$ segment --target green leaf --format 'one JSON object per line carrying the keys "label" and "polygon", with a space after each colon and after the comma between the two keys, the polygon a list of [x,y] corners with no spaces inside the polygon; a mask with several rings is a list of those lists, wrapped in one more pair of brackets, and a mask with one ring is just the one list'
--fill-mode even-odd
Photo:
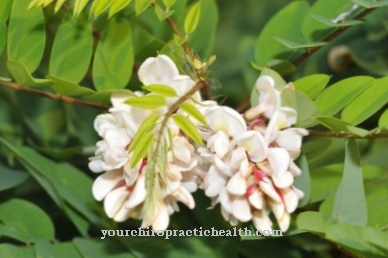
{"label": "green leaf", "polygon": [[306,13],[309,7],[306,1],[293,1],[278,12],[272,17],[261,32],[256,43],[255,54],[255,61],[260,66],[264,66],[269,61],[276,58],[285,59],[290,58],[293,53],[287,46],[285,46],[274,38],[275,37],[285,38],[298,43],[301,39],[299,30],[302,23],[301,17]]}
{"label": "green leaf", "polygon": [[367,76],[355,76],[338,82],[332,85],[322,92],[315,100],[315,102],[320,112],[324,115],[330,116],[334,115],[346,106],[362,92],[368,88],[374,81],[375,79],[371,77]]}
{"label": "green leaf", "polygon": [[303,35],[308,41],[312,42],[321,40],[333,30],[333,28],[313,18],[310,14],[318,15],[323,17],[327,17],[331,19],[335,19],[339,14],[346,12],[352,8],[353,4],[350,0],[339,0],[335,1],[327,0],[321,0],[315,2],[311,8],[300,17],[304,17],[302,25],[302,31]]}
{"label": "green leaf", "polygon": [[290,40],[279,37],[274,37],[276,40],[285,46],[290,49],[294,49],[309,48],[320,47],[325,45],[329,43],[326,42],[318,42],[304,43],[300,43],[294,42]]}
{"label": "green leaf", "polygon": [[139,140],[139,142],[135,145],[134,149],[133,154],[130,160],[130,167],[133,168],[135,167],[137,163],[147,156],[147,154],[152,147],[154,142],[154,134],[149,132],[145,132]]}
{"label": "green leaf", "polygon": [[344,109],[341,116],[341,120],[347,121],[353,125],[357,125],[364,121],[374,114],[379,110],[387,103],[388,97],[388,76],[382,78],[377,80],[364,91],[359,95],[346,107]]}
{"label": "green leaf", "polygon": [[157,95],[145,95],[147,96],[133,97],[132,97],[126,100],[125,103],[133,107],[135,107],[145,109],[153,109],[161,107],[167,104],[166,100],[164,97]]}
{"label": "green leaf", "polygon": [[[154,10],[160,22],[161,21],[162,21],[167,18],[171,16],[174,12],[174,10],[166,11],[162,9],[159,5],[156,5],[154,8]],[[178,35],[174,34],[174,38],[175,37]]]}
{"label": "green leaf", "polygon": [[377,247],[379,247],[385,250],[386,252],[386,256],[388,253],[388,233],[386,232],[381,231],[377,229],[371,228],[366,228],[364,232],[364,239],[369,243]]}
{"label": "green leaf", "polygon": [[295,89],[304,93],[311,99],[315,99],[319,94],[326,86],[330,80],[330,76],[325,74],[316,74],[308,76],[307,76],[297,80],[297,81],[293,82]]}
{"label": "green leaf", "polygon": [[331,217],[326,214],[318,212],[312,211],[306,211],[308,212],[303,212],[299,214],[296,221],[298,229],[299,229],[314,233],[321,235],[321,236],[325,234],[327,227],[333,224],[335,224],[335,222]]}
{"label": "green leaf", "polygon": [[67,257],[76,258],[83,258],[77,249],[74,243],[63,243],[59,244],[56,244],[54,247],[58,256],[63,258]]}
{"label": "green leaf", "polygon": [[9,169],[11,168],[4,167],[0,165],[0,179],[1,177],[0,184],[0,191],[2,191],[10,189],[15,187],[21,184],[27,180],[29,176],[29,174],[25,172]]}
{"label": "green leaf", "polygon": [[353,2],[368,9],[372,8],[376,8],[386,6],[388,5],[388,1],[386,0],[375,1],[359,0],[350,0]]}
{"label": "green leaf", "polygon": [[0,54],[2,53],[7,39],[7,28],[6,23],[8,19],[10,13],[12,2],[12,0],[2,0],[4,1],[0,1]]}
{"label": "green leaf", "polygon": [[164,5],[167,7],[171,7],[175,4],[176,0],[163,0]]}
{"label": "green leaf", "polygon": [[12,60],[23,64],[30,73],[34,72],[37,68],[42,58],[45,45],[45,23],[43,13],[41,8],[35,8],[28,11],[28,6],[31,0],[14,0],[13,3],[9,22],[8,33],[8,47],[7,51],[9,60]]}
{"label": "green leaf", "polygon": [[202,140],[197,128],[196,127],[188,118],[180,114],[176,114],[172,116],[174,121],[183,132],[195,142],[200,145],[202,145]]}
{"label": "green leaf", "polygon": [[116,17],[109,21],[101,39],[97,46],[93,64],[93,79],[95,87],[98,91],[109,89],[121,89],[126,86],[131,76],[134,60],[134,56],[132,38],[132,31],[129,22],[125,19],[119,19]]}
{"label": "green leaf", "polygon": [[[215,0],[200,0],[200,16],[195,30],[191,34],[191,36],[188,41],[189,46],[193,49],[195,49],[196,53],[202,60],[206,60],[209,56],[213,54],[212,51],[215,41],[215,37],[218,21],[219,14],[218,13],[218,6]],[[178,1],[174,7],[178,5]]]}
{"label": "green leaf", "polygon": [[385,110],[383,114],[380,117],[378,123],[379,128],[388,128],[388,109],[386,110]]}
{"label": "green leaf", "polygon": [[32,76],[24,65],[20,63],[13,61],[9,60],[8,62],[7,60],[7,67],[9,72],[16,81],[20,86],[37,87],[43,87],[49,85],[53,83],[51,80],[43,79],[36,79],[32,77]]}
{"label": "green leaf", "polygon": [[319,15],[311,14],[310,16],[316,20],[330,27],[347,27],[357,25],[363,23],[363,21],[357,20],[342,21],[338,23],[326,18]]}
{"label": "green leaf", "polygon": [[129,147],[128,151],[129,153],[133,151],[137,146],[138,148],[139,143],[145,134],[152,131],[156,125],[157,120],[160,118],[160,115],[156,114],[152,114],[146,118],[140,126],[133,139]]}
{"label": "green leaf", "polygon": [[318,117],[314,117],[320,124],[324,126],[330,130],[334,132],[348,131],[348,126],[350,126],[350,124],[335,117],[323,116],[316,116]]}
{"label": "green leaf", "polygon": [[296,110],[298,115],[297,118],[297,122],[294,126],[305,128],[311,127],[317,124],[314,118],[320,114],[316,105],[315,104],[308,96],[301,92],[297,91],[295,91],[296,97],[297,108]]}
{"label": "green leaf", "polygon": [[92,55],[93,45],[92,24],[87,19],[86,14],[79,15],[78,17],[74,17],[68,12],[63,19],[55,37],[50,57],[49,70],[49,74],[72,82],[77,83],[84,77],[89,67]]}
{"label": "green leaf", "polygon": [[326,238],[331,241],[332,241],[346,249],[351,252],[357,257],[383,257],[384,254],[376,248],[366,242],[364,238],[364,228],[355,225],[345,224],[336,224],[329,226],[326,230]]}
{"label": "green leaf", "polygon": [[145,11],[150,5],[152,2],[152,0],[135,0],[135,7],[136,15],[138,15]]}
{"label": "green leaf", "polygon": [[30,240],[27,237],[27,229],[19,222],[14,222],[8,225],[5,225],[1,223],[0,224],[0,237],[6,237],[22,242],[26,243]]}
{"label": "green leaf", "polygon": [[116,1],[106,0],[94,0],[94,1],[91,7],[90,11],[90,15],[93,15],[95,19],[96,18],[102,13],[109,8],[112,4],[117,2],[117,0]]}
{"label": "green leaf", "polygon": [[109,18],[110,18],[118,12],[125,8],[128,5],[133,1],[131,0],[115,0],[111,5],[109,11]]}
{"label": "green leaf", "polygon": [[[344,140],[339,138],[318,137],[314,136],[310,136],[308,141],[305,141],[302,147],[302,151],[306,156],[310,167],[310,171],[321,166],[325,166],[334,163],[343,162],[344,158]],[[312,191],[314,188],[312,186]]]}
{"label": "green leaf", "polygon": [[143,87],[144,89],[154,93],[161,96],[166,97],[177,97],[177,94],[175,90],[171,87],[166,85],[158,84],[152,84]]}
{"label": "green leaf", "polygon": [[91,89],[84,87],[82,87],[70,81],[68,81],[64,79],[53,76],[48,75],[46,78],[54,82],[51,86],[57,94],[67,96],[89,96],[96,93],[96,92]]}
{"label": "green leaf", "polygon": [[88,0],[76,0],[74,6],[74,11],[73,9],[74,16],[78,16],[82,11],[85,8],[86,4],[90,1]]}
{"label": "green leaf", "polygon": [[297,160],[296,163],[301,170],[302,172],[301,176],[295,178],[294,185],[300,190],[304,193],[304,197],[299,201],[298,207],[302,207],[306,205],[309,202],[311,190],[310,174],[307,160],[305,155],[301,155]]}
{"label": "green leaf", "polygon": [[[90,95],[86,95],[83,97],[86,101],[87,100],[102,104],[110,104],[110,98],[112,94],[113,93],[122,92],[128,94],[133,95],[132,91],[125,89],[121,90],[102,90],[94,93]],[[83,88],[85,87],[80,87]],[[66,85],[65,87],[67,87]]]}
{"label": "green leaf", "polygon": [[283,75],[288,74],[294,72],[296,68],[293,64],[286,60],[283,60],[275,59],[270,61],[265,65],[269,68],[277,72],[278,73]]}
{"label": "green leaf", "polygon": [[321,201],[334,194],[341,179],[343,168],[343,163],[336,163],[338,164],[333,164],[325,166],[320,167],[316,169],[311,170],[311,195],[310,202],[312,203],[316,202]]}
{"label": "green leaf", "polygon": [[[46,238],[52,240],[55,238],[54,226],[51,220],[47,214],[37,206],[30,202],[19,199],[10,199],[10,200],[0,203],[0,220],[6,225],[15,225],[15,223],[22,227],[25,231],[27,239],[30,241],[37,238]],[[26,214],[29,217],[26,220]]]}
{"label": "green leaf", "polygon": [[36,258],[33,248],[23,247],[22,248],[11,244],[5,243],[0,245],[0,257],[9,258],[21,257],[26,258]]}
{"label": "green leaf", "polygon": [[345,157],[343,177],[337,191],[333,211],[333,218],[342,223],[363,226],[367,226],[367,207],[364,190],[362,171],[360,161],[360,156],[357,144],[355,140],[347,140],[345,146]]}
{"label": "green leaf", "polygon": [[92,239],[74,238],[74,244],[82,255],[82,257],[93,258],[126,258],[139,257],[133,255],[130,251],[115,238],[108,238],[102,240],[100,239]]}
{"label": "green leaf", "polygon": [[195,119],[205,125],[207,125],[207,123],[206,119],[202,113],[193,105],[189,103],[185,102],[187,103],[183,103],[180,107],[182,110]]}
{"label": "green leaf", "polygon": [[198,23],[201,11],[201,2],[197,2],[199,3],[195,3],[190,9],[187,15],[185,20],[184,27],[186,34],[190,34],[195,30]]}
{"label": "green leaf", "polygon": [[364,137],[371,133],[372,132],[361,128],[360,128],[349,125],[350,126],[347,126],[348,131],[352,132],[352,133],[362,137]]}

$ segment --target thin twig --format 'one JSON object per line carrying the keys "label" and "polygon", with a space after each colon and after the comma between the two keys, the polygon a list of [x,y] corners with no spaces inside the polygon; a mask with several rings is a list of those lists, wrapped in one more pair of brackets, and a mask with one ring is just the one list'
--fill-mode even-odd
{"label": "thin twig", "polygon": [[336,138],[353,139],[363,139],[382,138],[388,138],[388,132],[386,132],[372,133],[365,136],[362,136],[358,135],[348,132],[333,132],[329,131],[311,130],[307,130],[309,131],[309,135],[314,136],[332,137]]}
{"label": "thin twig", "polygon": [[[171,17],[169,17],[165,19],[175,34],[179,37],[183,39],[184,38],[178,27]],[[182,46],[186,54],[190,59],[191,61],[198,60],[198,57],[195,56],[187,42],[188,41],[182,42]],[[204,99],[208,100],[212,98],[211,97],[208,87],[208,85],[205,81],[206,84],[201,89],[202,94],[204,98]],[[202,79],[204,76],[201,69],[195,69],[196,73],[198,79],[203,81],[204,82]],[[156,2],[152,2],[154,3],[151,3],[151,6],[155,8],[159,7],[160,8]]]}
{"label": "thin twig", "polygon": [[[296,66],[300,65],[303,62],[310,56],[322,48],[324,46],[318,46],[311,48],[307,49],[305,53],[294,60],[292,63]],[[345,31],[351,27],[352,26],[349,26],[345,27],[340,27],[326,37],[321,41],[325,42],[330,42],[336,38]],[[365,10],[359,14],[354,18],[354,20],[358,20],[363,18],[369,14],[377,8],[371,8]]]}
{"label": "thin twig", "polygon": [[89,101],[73,98],[72,97],[57,95],[59,94],[50,93],[32,88],[27,87],[23,87],[13,82],[9,82],[1,80],[0,81],[0,85],[11,89],[28,93],[40,96],[54,100],[64,102],[64,103],[80,105],[93,108],[104,110],[106,110],[110,108],[110,106],[97,103]]}

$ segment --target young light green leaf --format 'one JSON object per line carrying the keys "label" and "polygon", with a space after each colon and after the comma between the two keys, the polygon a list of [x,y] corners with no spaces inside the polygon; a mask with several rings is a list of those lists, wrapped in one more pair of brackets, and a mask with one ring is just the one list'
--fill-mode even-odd
{"label": "young light green leaf", "polygon": [[355,76],[338,82],[332,85],[325,90],[315,99],[315,103],[322,114],[330,116],[334,115],[347,105],[362,92],[368,88],[372,84],[375,79],[373,77],[365,76]]}
{"label": "young light green leaf", "polygon": [[316,116],[318,117],[314,117],[320,124],[324,126],[330,130],[334,132],[348,131],[348,126],[352,125],[351,124],[345,121],[343,121],[335,117],[323,116]]}
{"label": "young light green leaf", "polygon": [[79,15],[78,17],[72,17],[69,12],[63,19],[56,35],[51,52],[49,66],[49,74],[72,82],[77,83],[83,78],[89,67],[92,55],[93,45],[92,24],[87,20],[86,14]]}
{"label": "young light green leaf", "polygon": [[75,16],[78,16],[82,11],[85,8],[86,4],[90,1],[88,0],[76,0],[74,5],[74,9],[73,12]]}
{"label": "young light green leaf", "polygon": [[133,97],[132,97],[125,101],[125,103],[133,107],[141,108],[146,109],[153,109],[158,108],[163,106],[167,103],[165,98],[161,96],[157,95],[145,95],[147,96]]}
{"label": "young light green leaf", "polygon": [[295,49],[308,48],[319,47],[323,46],[327,44],[327,42],[320,42],[302,43],[297,43],[290,40],[279,37],[274,37],[276,40],[290,49]]}
{"label": "young light green leaf", "polygon": [[360,160],[360,156],[356,140],[352,139],[345,142],[345,156],[343,176],[339,186],[335,197],[335,201],[332,214],[333,218],[342,223],[363,226],[367,226],[367,205],[364,190],[363,177]]}
{"label": "young light green leaf", "polygon": [[90,10],[90,14],[94,16],[96,18],[107,9],[110,8],[108,7],[117,1],[105,0],[94,0],[94,1]]}
{"label": "young light green leaf", "polygon": [[315,74],[313,75],[307,76],[300,79],[299,79],[293,83],[295,87],[295,89],[304,93],[312,99],[315,99],[319,94],[326,86],[330,80],[330,76],[325,74]]}
{"label": "young light green leaf", "polygon": [[380,117],[378,123],[379,128],[387,128],[388,130],[388,109],[386,110],[385,110],[383,114]]}
{"label": "young light green leaf", "polygon": [[143,135],[147,133],[152,131],[156,125],[157,120],[161,117],[160,116],[159,114],[152,114],[143,121],[135,135],[129,147],[128,151],[129,153],[133,151],[137,146],[138,148],[139,143],[143,137]]}
{"label": "young light green leaf", "polygon": [[118,12],[125,8],[126,6],[132,2],[132,0],[115,0],[112,4],[109,9],[109,13],[108,17],[110,18]]}
{"label": "young light green leaf", "polygon": [[379,110],[387,103],[388,99],[388,76],[382,78],[377,80],[364,91],[360,94],[346,107],[344,109],[341,115],[341,119],[347,121],[353,125],[357,125],[369,118]]}
{"label": "young light green leaf", "polygon": [[174,5],[176,1],[177,0],[163,0],[164,5],[168,8]]}
{"label": "young light green leaf", "polygon": [[172,116],[174,121],[185,134],[198,144],[202,145],[202,139],[197,128],[196,127],[188,118],[180,114],[176,114]]}
{"label": "young light green leaf", "polygon": [[135,167],[137,163],[143,159],[151,148],[154,142],[154,134],[149,132],[147,132],[143,135],[142,136],[134,149],[133,154],[130,160],[130,166],[131,168]]}
{"label": "young light green leaf", "polygon": [[139,15],[140,14],[148,8],[152,2],[152,0],[135,0],[135,7],[136,15]]}
{"label": "young light green leaf", "polygon": [[7,39],[7,28],[6,23],[8,19],[10,13],[11,7],[13,1],[11,0],[3,0],[5,1],[0,1],[0,54],[2,53]]}
{"label": "young light green leaf", "polygon": [[327,227],[332,224],[335,224],[335,221],[327,215],[323,213],[312,211],[307,211],[299,214],[296,221],[298,229],[305,230],[309,232],[315,233],[320,235],[324,235]]}
{"label": "young light green leaf", "polygon": [[96,92],[89,88],[80,86],[72,82],[65,80],[64,79],[48,75],[50,76],[46,76],[46,78],[54,82],[51,86],[57,94],[65,96],[89,96],[96,93]]}
{"label": "young light green leaf", "polygon": [[166,85],[160,84],[152,84],[143,87],[144,89],[154,93],[161,96],[166,97],[177,97],[177,94],[175,90],[171,87]]}
{"label": "young light green leaf", "polygon": [[203,115],[195,106],[191,104],[186,102],[181,105],[180,108],[185,112],[200,122],[205,125],[207,125],[207,123],[206,119]]}
{"label": "young light green leaf", "polygon": [[65,2],[67,0],[57,0],[55,6],[55,10],[54,8],[55,12],[55,13],[59,11],[59,10]]}
{"label": "young light green leaf", "polygon": [[367,135],[371,133],[372,132],[361,128],[360,128],[349,125],[350,126],[347,126],[348,131],[352,132],[352,133],[357,135],[361,137],[365,137]]}
{"label": "young light green leaf", "polygon": [[[159,6],[157,4],[154,9],[155,12],[160,22],[161,21],[162,21],[167,18],[171,16],[174,12],[174,10],[168,10],[170,11],[164,10]],[[176,36],[176,34],[173,35]]]}
{"label": "young light green leaf", "polygon": [[45,79],[36,79],[32,77],[32,76],[24,65],[20,63],[10,60],[8,61],[7,62],[7,67],[9,72],[16,81],[20,86],[36,87],[43,87],[49,85],[53,83],[53,81]]}
{"label": "young light green leaf", "polygon": [[197,2],[199,3],[195,3],[190,9],[187,15],[185,20],[184,27],[186,34],[190,34],[195,30],[198,23],[200,17],[201,7],[201,2]]}
{"label": "young light green leaf", "polygon": [[8,59],[23,64],[30,73],[34,72],[38,66],[41,60],[45,46],[46,37],[45,30],[45,23],[43,13],[41,8],[36,8],[29,10],[27,10],[30,0],[18,0],[13,2],[8,29],[8,40],[7,47]]}
{"label": "young light green leaf", "polygon": [[278,37],[285,38],[294,42],[298,42],[302,39],[299,30],[302,23],[301,17],[306,13],[309,7],[307,2],[303,1],[292,1],[286,6],[274,15],[272,17],[261,31],[255,46],[255,61],[260,66],[264,66],[269,61],[275,58],[280,54],[282,54],[282,59],[288,59],[294,52],[273,37]]}
{"label": "young light green leaf", "polygon": [[129,80],[132,74],[132,68],[134,61],[134,56],[131,24],[125,19],[119,19],[116,17],[109,21],[107,26],[99,43],[98,43],[93,64],[93,79],[95,87],[98,91],[109,89],[121,89],[125,87]]}

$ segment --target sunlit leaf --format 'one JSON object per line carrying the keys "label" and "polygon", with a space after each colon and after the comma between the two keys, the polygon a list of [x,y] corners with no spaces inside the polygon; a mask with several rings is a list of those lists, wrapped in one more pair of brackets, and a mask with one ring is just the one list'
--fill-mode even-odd
{"label": "sunlit leaf", "polygon": [[[326,89],[314,100],[320,112],[324,115],[330,116],[334,115],[346,106],[362,92],[368,88],[372,84],[375,79],[371,77],[367,76],[356,76],[338,82],[332,85]],[[349,121],[344,119],[342,120]]]}
{"label": "sunlit leaf", "polygon": [[352,133],[361,137],[365,137],[367,135],[371,133],[372,132],[361,128],[360,128],[349,125],[350,126],[347,126],[348,131],[352,132]]}
{"label": "sunlit leaf", "polygon": [[177,95],[176,90],[171,87],[166,85],[160,84],[152,84],[143,87],[144,89],[154,93],[161,96],[166,97],[176,97]]}
{"label": "sunlit leaf", "polygon": [[8,37],[7,52],[9,60],[11,60],[23,64],[30,73],[34,72],[37,68],[41,60],[45,46],[46,35],[45,32],[45,23],[43,13],[41,8],[36,8],[27,10],[30,0],[14,0],[13,2],[8,29]]}
{"label": "sunlit leaf", "polygon": [[90,1],[88,0],[76,0],[74,5],[74,9],[73,12],[75,16],[78,16],[82,11],[85,8],[86,4]]}
{"label": "sunlit leaf", "polygon": [[334,22],[331,20],[326,18],[319,15],[311,14],[310,16],[316,20],[330,27],[345,27],[357,25],[363,23],[363,21],[357,20],[342,21],[337,23],[338,22]]}
{"label": "sunlit leaf", "polygon": [[187,103],[183,103],[180,107],[181,109],[192,117],[196,119],[198,121],[205,125],[207,125],[207,123],[206,119],[202,113],[194,106],[192,104],[185,102]]}
{"label": "sunlit leaf", "polygon": [[151,2],[154,2],[151,0],[135,0],[135,10],[137,15],[141,14],[143,12],[150,6]]}
{"label": "sunlit leaf", "polygon": [[375,1],[361,0],[350,0],[353,2],[359,5],[369,9],[372,8],[374,8],[386,6],[388,5],[388,1],[386,0]]}
{"label": "sunlit leaf", "polygon": [[153,109],[158,108],[163,106],[167,103],[165,98],[161,96],[157,95],[145,95],[147,96],[133,97],[132,97],[126,100],[125,103],[133,107],[141,108],[146,109]]}
{"label": "sunlit leaf", "polygon": [[377,80],[364,91],[355,98],[343,111],[341,117],[342,120],[347,121],[353,125],[357,125],[364,121],[368,118],[374,114],[388,102],[388,76],[382,78]]}
{"label": "sunlit leaf", "polygon": [[166,7],[170,7],[174,5],[176,1],[177,0],[163,0],[163,4],[164,3]]}
{"label": "sunlit leaf", "polygon": [[8,62],[7,60],[7,67],[9,72],[16,81],[20,86],[39,87],[43,87],[49,85],[53,83],[53,81],[45,79],[37,79],[33,78],[29,71],[27,69],[23,64],[13,61],[9,60]]}
{"label": "sunlit leaf", "polygon": [[383,114],[380,117],[378,123],[379,128],[388,128],[388,109],[386,110],[385,110]]}
{"label": "sunlit leaf", "polygon": [[330,76],[325,74],[316,74],[308,76],[307,76],[297,80],[293,83],[295,87],[295,89],[304,93],[312,99],[315,99],[319,94],[326,86],[330,80]]}
{"label": "sunlit leaf", "polygon": [[97,46],[93,64],[93,79],[95,87],[99,91],[109,89],[121,89],[125,87],[129,80],[132,74],[132,68],[134,60],[133,44],[132,39],[132,32],[130,24],[127,20],[115,18],[109,20],[101,39]]}
{"label": "sunlit leaf", "polygon": [[186,34],[190,34],[191,33],[195,30],[199,20],[201,9],[201,2],[198,2],[191,7],[187,15],[185,20],[184,27]]}
{"label": "sunlit leaf", "polygon": [[317,107],[313,101],[307,96],[303,93],[295,90],[297,108],[296,110],[298,115],[297,118],[297,122],[294,126],[306,128],[316,125],[316,121],[315,121],[314,117],[321,115],[320,114]]}
{"label": "sunlit leaf", "polygon": [[345,121],[343,121],[335,117],[323,116],[316,116],[318,117],[314,117],[320,124],[324,126],[330,130],[334,132],[348,131],[348,126],[352,125],[351,124]]}
{"label": "sunlit leaf", "polygon": [[364,190],[362,171],[360,161],[360,156],[357,144],[355,140],[347,140],[345,146],[345,156],[343,177],[337,190],[333,211],[333,217],[340,222],[354,225],[365,226],[367,225],[367,207]]}
{"label": "sunlit leaf", "polygon": [[111,5],[109,9],[109,18],[110,18],[118,12],[125,8],[130,2],[131,4],[132,0],[115,0]]}
{"label": "sunlit leaf", "polygon": [[327,44],[327,42],[320,42],[302,43],[297,43],[290,40],[279,37],[274,37],[275,39],[290,49],[294,49],[309,48],[319,47],[323,46]]}
{"label": "sunlit leaf", "polygon": [[6,22],[8,19],[10,13],[12,2],[12,0],[3,0],[5,1],[0,1],[0,54],[1,54],[4,48],[7,38],[7,29]]}
{"label": "sunlit leaf", "polygon": [[94,17],[97,17],[106,10],[114,3],[118,2],[117,0],[113,1],[109,0],[94,0],[93,4],[92,5],[90,10],[91,14],[93,14]]}
{"label": "sunlit leaf", "polygon": [[297,220],[297,225],[299,229],[309,231],[307,232],[312,232],[323,236],[328,226],[332,224],[335,224],[335,222],[331,217],[326,214],[318,212],[312,211],[306,211],[308,212],[303,212],[298,215]]}
{"label": "sunlit leaf", "polygon": [[130,160],[130,165],[132,168],[136,166],[136,164],[144,158],[147,154],[151,148],[154,142],[154,134],[149,132],[145,132],[139,140],[139,142],[135,145],[134,149],[133,154]]}
{"label": "sunlit leaf", "polygon": [[172,116],[174,121],[185,134],[198,144],[202,145],[202,139],[197,128],[196,127],[188,118],[180,114],[176,114]]}
{"label": "sunlit leaf", "polygon": [[156,125],[157,120],[160,118],[160,115],[156,114],[152,114],[146,118],[140,126],[135,135],[129,147],[128,152],[132,152],[135,148],[139,147],[139,143],[145,134],[152,131]]}

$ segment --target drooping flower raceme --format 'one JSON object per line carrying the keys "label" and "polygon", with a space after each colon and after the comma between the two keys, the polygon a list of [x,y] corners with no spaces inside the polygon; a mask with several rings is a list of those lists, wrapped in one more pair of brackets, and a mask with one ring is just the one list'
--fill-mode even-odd
{"label": "drooping flower raceme", "polygon": [[[253,107],[243,115],[228,107],[222,106],[213,101],[202,101],[198,91],[185,101],[207,120],[205,125],[186,110],[180,109],[175,103],[194,87],[195,83],[189,76],[179,74],[178,69],[171,59],[163,54],[148,59],[139,67],[138,74],[140,80],[148,90],[168,86],[175,95],[163,96],[166,103],[152,109],[129,105],[128,100],[159,94],[155,92],[145,94],[141,92],[129,93],[118,92],[111,96],[112,107],[107,114],[100,115],[96,118],[94,128],[103,139],[97,143],[97,149],[89,164],[90,169],[95,172],[105,172],[96,179],[93,188],[93,195],[98,200],[104,200],[104,208],[107,215],[117,221],[123,221],[129,218],[142,219],[142,227],[151,226],[155,229],[167,229],[169,222],[169,215],[179,210],[178,201],[193,209],[195,204],[192,194],[199,186],[212,201],[212,206],[220,204],[222,216],[234,226],[241,222],[252,221],[257,229],[272,229],[272,223],[268,215],[273,213],[281,230],[286,231],[290,223],[290,215],[297,207],[299,199],[303,197],[303,193],[294,186],[294,178],[300,175],[301,171],[293,161],[299,157],[302,137],[308,134],[305,129],[291,127],[297,121],[297,112],[291,107],[282,105],[281,96],[283,90],[276,89],[274,80],[268,76],[260,76],[255,86],[259,94],[258,105]],[[196,129],[205,145],[200,146],[187,136],[172,117],[176,115],[188,117],[186,122]],[[139,158],[142,148],[148,148]],[[285,87],[292,89],[292,83]]]}

